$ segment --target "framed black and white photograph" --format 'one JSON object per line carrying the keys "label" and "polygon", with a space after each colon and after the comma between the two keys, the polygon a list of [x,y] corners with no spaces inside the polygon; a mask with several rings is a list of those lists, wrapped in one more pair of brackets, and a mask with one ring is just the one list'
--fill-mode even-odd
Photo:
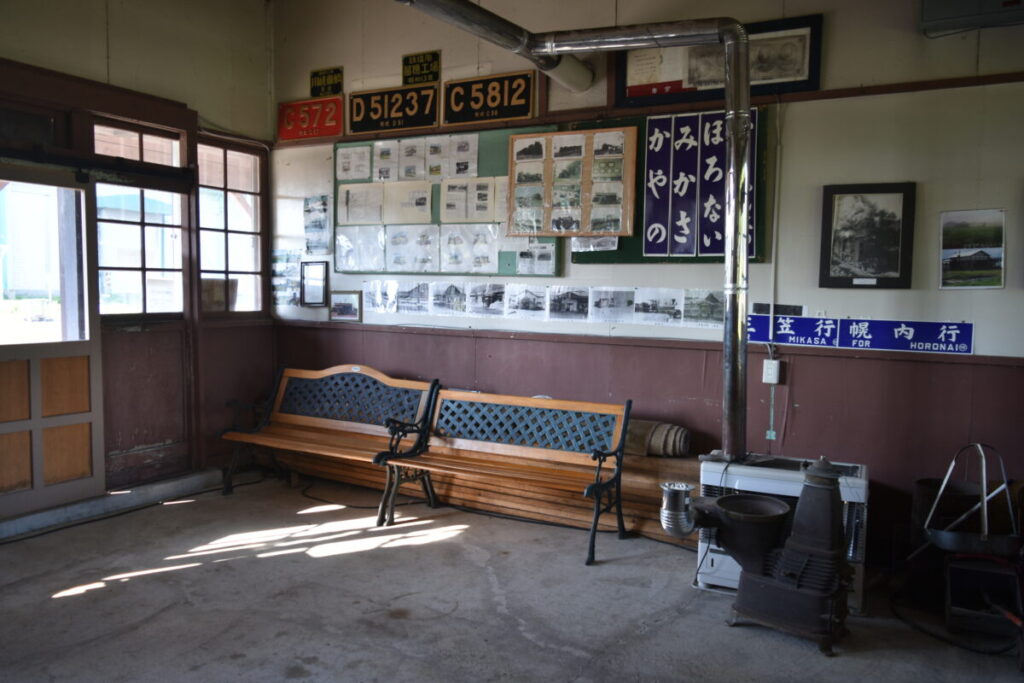
{"label": "framed black and white photograph", "polygon": [[823,187],[822,229],[819,286],[834,288],[910,288],[911,280],[915,202],[915,183],[883,183],[879,184],[833,185]]}
{"label": "framed black and white photograph", "polygon": [[[615,65],[615,102],[617,107],[639,107],[721,99],[724,95],[724,51],[720,43],[700,45],[630,50],[617,53]],[[752,96],[819,90],[822,43],[822,14],[751,23],[745,26],[749,37],[749,72]]]}
{"label": "framed black and white photograph", "polygon": [[301,266],[300,287],[300,302],[302,306],[327,306],[327,293],[328,261],[320,262],[303,262]]}
{"label": "framed black and white photograph", "polygon": [[342,291],[340,292],[331,292],[330,297],[330,302],[329,317],[330,321],[337,321],[362,322],[362,291]]}
{"label": "framed black and white photograph", "polygon": [[986,288],[1000,288],[1004,286],[1004,235],[1005,209],[979,209],[969,210],[947,211],[940,213],[941,237],[941,289]]}

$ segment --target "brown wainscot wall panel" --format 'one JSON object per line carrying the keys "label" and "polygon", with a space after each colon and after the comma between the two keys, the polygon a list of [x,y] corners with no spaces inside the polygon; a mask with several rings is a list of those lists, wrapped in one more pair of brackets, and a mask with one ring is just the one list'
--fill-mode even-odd
{"label": "brown wainscot wall panel", "polygon": [[0,494],[20,490],[31,488],[33,484],[32,477],[32,464],[31,431],[22,431],[12,433],[0,434]]}
{"label": "brown wainscot wall panel", "polygon": [[192,466],[188,433],[189,416],[186,394],[188,382],[185,330],[180,324],[149,329],[129,328],[104,328],[102,345],[103,363],[105,464],[107,487],[116,488],[188,472]]}
{"label": "brown wainscot wall panel", "polygon": [[[912,490],[917,479],[941,477],[956,450],[974,440],[994,446],[1005,457],[1011,478],[1024,476],[1024,464],[1017,455],[1024,450],[1024,358],[952,357],[928,354],[833,351],[782,347],[782,358],[786,363],[784,383],[776,388],[774,402],[776,441],[766,441],[770,400],[769,386],[760,383],[761,347],[750,346],[748,376],[748,451],[759,453],[865,463],[872,481],[869,508],[869,562],[888,565],[905,550]],[[720,343],[370,326],[336,326],[282,323],[276,326],[279,365],[315,369],[342,363],[364,363],[395,377],[426,379],[437,377],[447,387],[525,395],[549,395],[556,398],[607,401],[634,400],[634,417],[682,424],[691,430],[694,455],[720,447],[722,378]]]}
{"label": "brown wainscot wall panel", "polygon": [[199,408],[201,461],[205,467],[219,467],[225,465],[232,445],[219,438],[219,434],[233,425],[235,410],[227,404],[233,400],[252,402],[273,394],[275,374],[273,359],[273,328],[268,321],[219,327],[205,326],[200,330],[199,345]]}
{"label": "brown wainscot wall panel", "polygon": [[30,415],[29,366],[29,360],[14,360],[10,361],[0,362],[0,422],[5,422],[29,419]]}

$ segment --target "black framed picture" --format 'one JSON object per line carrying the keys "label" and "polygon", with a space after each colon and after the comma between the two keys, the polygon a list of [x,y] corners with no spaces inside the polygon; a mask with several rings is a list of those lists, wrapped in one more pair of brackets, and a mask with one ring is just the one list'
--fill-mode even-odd
{"label": "black framed picture", "polygon": [[327,280],[329,263],[325,261],[317,262],[305,262],[301,263],[300,286],[300,302],[302,306],[327,306]]}
{"label": "black framed picture", "polygon": [[818,286],[837,288],[910,288],[911,280],[915,201],[915,182],[823,186],[821,254]]}
{"label": "black framed picture", "polygon": [[[615,58],[615,106],[620,107],[643,107],[655,105],[718,100],[724,99],[724,52],[719,42],[702,45],[620,51]],[[822,31],[822,14],[797,17],[746,24],[749,40],[751,96],[759,96],[818,90],[820,86]]]}

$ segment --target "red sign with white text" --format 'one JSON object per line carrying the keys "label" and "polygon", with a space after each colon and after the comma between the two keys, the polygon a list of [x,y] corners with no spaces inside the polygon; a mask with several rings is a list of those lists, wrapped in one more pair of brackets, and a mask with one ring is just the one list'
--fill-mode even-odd
{"label": "red sign with white text", "polygon": [[277,136],[279,140],[291,140],[339,136],[343,134],[343,102],[341,96],[283,103],[279,104]]}

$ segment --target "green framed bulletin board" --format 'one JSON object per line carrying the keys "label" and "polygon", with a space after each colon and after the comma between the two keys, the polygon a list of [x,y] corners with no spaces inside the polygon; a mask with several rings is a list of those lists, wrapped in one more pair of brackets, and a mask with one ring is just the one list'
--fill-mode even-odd
{"label": "green framed bulletin board", "polygon": [[[649,257],[643,255],[644,207],[645,178],[643,173],[646,157],[645,131],[647,118],[643,117],[630,117],[621,119],[574,123],[562,126],[562,130],[584,130],[608,127],[636,126],[638,130],[637,165],[634,217],[634,236],[618,237],[618,249],[609,251],[571,252],[571,262],[581,264],[652,264],[669,263],[679,265],[702,263],[723,263],[723,256],[672,257],[668,256]],[[757,230],[753,254],[749,262],[765,262],[766,246],[771,236],[766,216],[770,215],[766,208],[768,193],[767,170],[769,166],[767,136],[763,132],[772,129],[771,123],[775,114],[772,108],[760,108],[758,114],[759,119],[755,163],[756,194],[754,207]]]}
{"label": "green framed bulletin board", "polygon": [[[525,133],[545,133],[557,130],[557,126],[535,126],[484,131],[476,133],[478,142],[477,159],[477,178],[506,177],[508,173],[508,141],[510,136]],[[538,244],[554,244],[554,272],[549,274],[526,274],[517,272],[518,252],[498,249],[498,272],[481,273],[477,272],[428,271],[362,270],[349,269],[339,270],[335,264],[335,272],[359,274],[368,273],[380,275],[419,275],[426,276],[441,275],[445,276],[458,275],[489,277],[560,277],[562,273],[562,260],[563,240],[553,237],[536,237],[531,239]],[[334,206],[337,208],[339,185],[371,182],[376,172],[372,166],[374,141],[360,141],[334,144]],[[371,163],[369,170],[369,179],[337,180],[338,150],[367,147]],[[431,187],[431,225],[441,225],[441,184],[435,181]],[[418,135],[411,135],[393,140],[405,140],[431,137],[429,131]],[[337,223],[337,213],[332,217],[335,233],[350,226]],[[457,132],[452,135],[475,134]]]}

